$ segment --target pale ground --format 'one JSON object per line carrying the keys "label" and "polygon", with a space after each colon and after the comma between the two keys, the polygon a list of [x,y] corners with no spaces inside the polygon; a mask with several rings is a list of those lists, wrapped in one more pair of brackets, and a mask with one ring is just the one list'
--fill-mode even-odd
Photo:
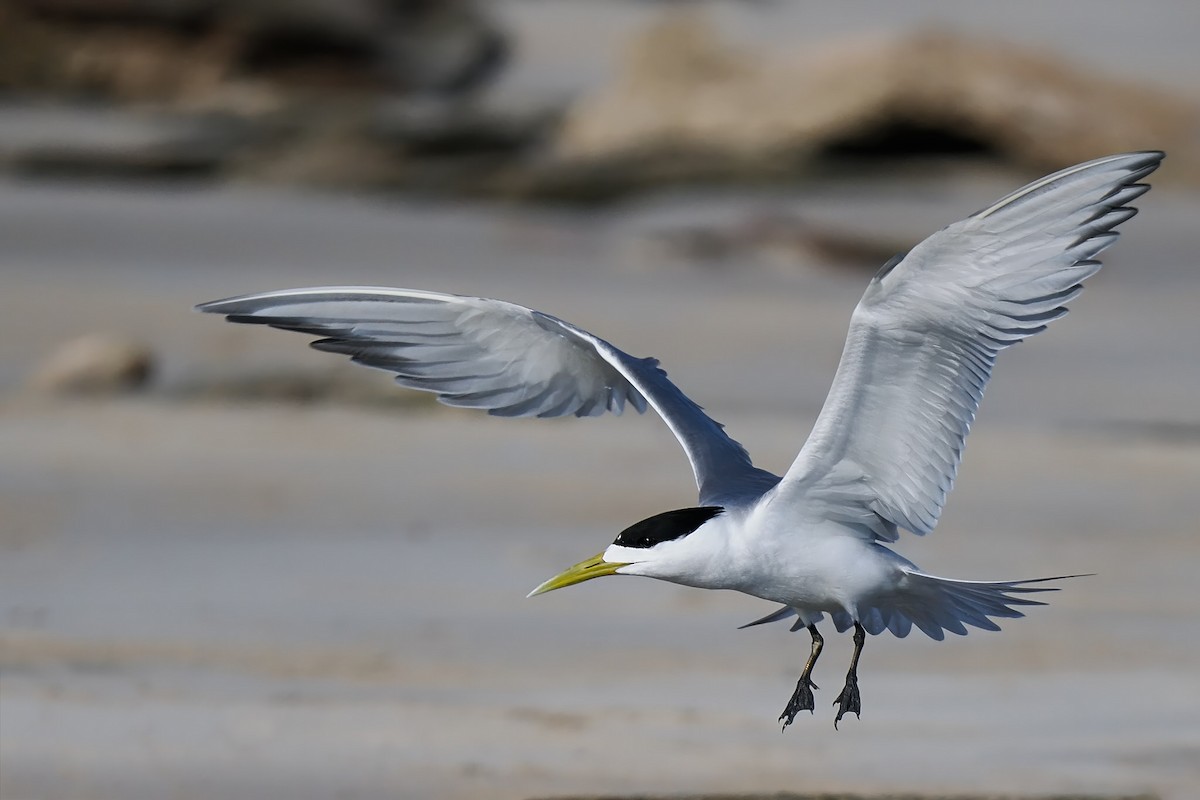
{"label": "pale ground", "polygon": [[[135,190],[6,184],[0,190],[0,625],[0,797],[25,798],[399,797],[502,798],[599,793],[790,790],[1141,791],[1184,800],[1200,788],[1200,529],[1195,508],[1200,476],[1199,198],[1169,188],[1153,191],[1071,317],[1001,361],[942,525],[927,539],[904,538],[900,549],[932,572],[967,578],[1011,578],[1094,571],[1003,632],[933,643],[919,636],[869,640],[861,672],[865,714],[833,731],[831,702],[839,687],[850,642],[833,635],[817,674],[819,710],[781,735],[775,719],[790,693],[809,640],[780,626],[734,630],[771,608],[761,600],[613,578],[527,601],[524,593],[557,570],[599,550],[623,527],[650,513],[695,502],[684,458],[655,417],[546,422],[497,420],[461,411],[189,402],[164,397],[183,382],[277,366],[321,370],[335,357],[307,351],[300,336],[229,325],[188,311],[193,303],[244,291],[326,283],[382,283],[497,295],[555,312],[662,363],[768,467],[784,470],[821,404],[864,273],[752,263],[723,270],[641,263],[628,239],[655,220],[738,206],[681,199],[591,217],[393,204],[248,191]],[[162,388],[152,397],[100,403],[49,403],[18,392],[20,380],[57,341],[91,329],[126,331],[152,340],[163,358]],[[1008,175],[902,191],[897,185],[804,191],[777,201],[850,228],[883,224],[914,239],[993,198],[1018,180]]]}
{"label": "pale ground", "polygon": [[[781,626],[734,630],[771,609],[763,601],[616,578],[526,601],[531,586],[604,545],[637,518],[695,501],[682,453],[654,417],[551,422],[498,420],[447,410],[216,403],[173,399],[181,386],[273,369],[323,371],[335,358],[307,350],[299,336],[233,326],[188,311],[193,303],[246,291],[328,283],[381,283],[508,297],[563,316],[640,355],[653,355],[770,469],[784,470],[820,406],[866,274],[765,262],[709,269],[655,261],[636,237],[662,222],[698,223],[786,204],[808,219],[915,240],[1014,187],[1014,175],[808,188],[791,195],[724,200],[680,197],[587,216],[294,196],[248,190],[126,189],[0,183],[0,799],[519,798],[553,795],[758,791],[1156,792],[1168,800],[1200,797],[1200,533],[1196,497],[1200,487],[1200,197],[1169,188],[1166,175],[1069,318],[1001,360],[941,527],[924,540],[906,536],[899,548],[930,571],[965,578],[1010,578],[1094,571],[1003,632],[946,640],[871,638],[861,666],[865,716],[832,730],[832,710],[850,643],[832,634],[817,674],[819,711],[780,734],[776,723],[808,646]],[[1197,3],[978,3],[873,1],[855,4],[729,3],[715,7],[721,23],[759,41],[806,43],[856,31],[934,26],[1002,36],[1195,95]],[[523,54],[501,90],[566,94],[604,79],[626,38],[649,19],[648,4],[504,2]],[[21,393],[20,382],[58,342],[94,329],[148,338],[163,358],[160,385],[150,397],[99,403],[50,402]]]}

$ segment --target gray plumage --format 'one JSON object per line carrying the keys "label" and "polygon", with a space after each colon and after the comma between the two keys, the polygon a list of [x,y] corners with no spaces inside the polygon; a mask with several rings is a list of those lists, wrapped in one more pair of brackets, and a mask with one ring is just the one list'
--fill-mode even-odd
{"label": "gray plumage", "polygon": [[1115,228],[1137,213],[1129,204],[1149,188],[1138,182],[1157,168],[1164,154],[1144,151],[1099,159],[1052,174],[937,232],[878,271],[852,315],[846,345],[830,391],[808,439],[782,478],[754,466],[745,450],[670,381],[655,359],[632,357],[606,341],[555,317],[502,301],[403,289],[340,287],[269,292],[205,304],[199,310],[321,337],[314,346],[393,373],[400,385],[435,393],[442,402],[505,416],[588,416],[654,407],[679,440],[695,474],[701,508],[672,513],[689,524],[615,542],[605,552],[544,583],[534,594],[611,573],[641,575],[692,586],[733,589],[783,604],[754,624],[794,618],[813,634],[814,648],[783,721],[812,706],[810,673],[822,643],[814,625],[828,613],[839,631],[855,627],[856,650],[837,715],[858,710],[857,660],[864,632],[905,636],[915,627],[935,639],[972,628],[997,630],[996,619],[1019,617],[1052,578],[1022,581],[960,581],[928,575],[887,547],[905,530],[924,535],[935,528],[955,479],[968,433],[999,353],[1059,320],[1100,265],[1096,257],[1117,239]]}

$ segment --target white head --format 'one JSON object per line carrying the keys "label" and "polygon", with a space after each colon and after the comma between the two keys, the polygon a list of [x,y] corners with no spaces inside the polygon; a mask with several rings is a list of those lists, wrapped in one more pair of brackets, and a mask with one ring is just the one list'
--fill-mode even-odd
{"label": "white head", "polygon": [[606,550],[569,568],[535,588],[529,597],[607,575],[617,574],[646,576],[688,585],[701,585],[696,579],[706,572],[718,547],[718,539],[696,534],[725,510],[717,505],[668,511],[643,520],[622,531]]}

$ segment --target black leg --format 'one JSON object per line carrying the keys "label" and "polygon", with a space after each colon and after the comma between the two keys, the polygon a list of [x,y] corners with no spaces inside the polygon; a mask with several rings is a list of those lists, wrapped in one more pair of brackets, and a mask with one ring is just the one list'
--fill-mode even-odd
{"label": "black leg", "polygon": [[803,710],[814,711],[814,697],[811,689],[819,688],[811,679],[811,673],[823,647],[823,638],[814,625],[808,625],[807,629],[812,637],[812,646],[811,651],[799,679],[795,690],[784,711],[779,717],[779,721],[783,722],[783,730],[792,723],[796,714]]}
{"label": "black leg", "polygon": [[843,715],[849,712],[854,713],[859,717],[861,712],[861,700],[857,682],[857,667],[866,636],[865,629],[856,621],[853,637],[854,649],[844,688],[833,704],[839,707],[835,720],[835,730]]}

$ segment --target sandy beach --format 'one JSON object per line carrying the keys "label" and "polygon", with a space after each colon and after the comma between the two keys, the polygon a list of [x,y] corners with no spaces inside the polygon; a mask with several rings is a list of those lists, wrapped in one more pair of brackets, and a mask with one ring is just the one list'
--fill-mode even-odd
{"label": "sandy beach", "polygon": [[[503,298],[558,315],[639,356],[652,356],[770,471],[786,470],[818,413],[838,362],[849,316],[877,264],[861,254],[908,246],[1039,175],[981,135],[975,154],[873,154],[850,166],[812,161],[791,180],[720,185],[627,183],[621,203],[563,206],[467,201],[462,196],[365,192],[380,165],[336,139],[305,181],[266,169],[232,146],[179,181],[160,177],[197,160],[186,137],[170,140],[150,171],[133,143],[211,119],[148,116],[98,104],[0,100],[0,796],[5,800],[144,800],[426,798],[441,800],[857,793],[870,797],[1148,797],[1187,800],[1200,796],[1200,519],[1200,189],[1170,155],[1068,318],[1000,358],[941,524],[929,537],[903,536],[896,549],[932,573],[975,580],[1087,573],[1002,631],[933,642],[920,635],[869,639],[860,671],[864,713],[833,728],[833,702],[852,646],[828,628],[814,713],[781,733],[777,722],[810,645],[783,625],[736,629],[773,608],[749,597],[631,579],[600,581],[529,600],[525,593],[649,514],[695,504],[695,488],[679,445],[654,414],[579,420],[504,420],[440,406],[282,332],[230,325],[192,310],[197,303],[254,291],[333,284],[401,286]],[[1183,109],[1197,98],[1196,3],[1018,3],[702,4],[731,50],[810,48],[839,38],[914,31],[999,39],[1060,58],[1073,69],[1169,91]],[[659,3],[506,3],[492,6],[517,55],[493,87],[496,108],[543,108],[611,83],[633,37],[664,11]],[[31,378],[62,343],[97,331],[144,343],[156,364],[152,382],[133,394],[69,398],[31,388]],[[14,166],[42,145],[65,159],[38,179]],[[348,164],[359,171],[339,192],[311,189]],[[70,172],[84,163],[126,181],[84,180]],[[209,99],[258,102],[217,85]]]}
{"label": "sandy beach", "polygon": [[[859,271],[752,264],[721,270],[636,262],[624,244],[651,220],[712,207],[696,196],[592,215],[418,205],[240,189],[180,190],[7,183],[0,188],[2,410],[0,414],[0,791],[5,798],[284,796],[491,798],[706,791],[1149,792],[1183,800],[1200,784],[1199,604],[1192,577],[1200,552],[1193,498],[1200,479],[1195,255],[1200,197],[1168,187],[1154,190],[1074,312],[1046,335],[1005,355],[976,425],[955,493],[935,534],[901,541],[901,551],[935,573],[983,579],[1094,571],[1001,632],[946,641],[871,639],[863,660],[864,715],[834,732],[828,708],[780,735],[776,721],[808,643],[780,626],[734,630],[769,609],[761,601],[636,580],[606,581],[527,601],[524,593],[557,570],[599,549],[631,521],[695,499],[681,452],[654,417],[547,422],[498,420],[421,403],[403,409],[197,397],[197,381],[274,369],[321,373],[334,357],[310,352],[296,335],[239,328],[190,312],[193,303],[250,290],[335,282],[405,285],[502,296],[552,311],[661,361],[769,469],[784,470],[818,411],[839,353],[846,319],[867,277]],[[151,393],[123,400],[48,402],[20,390],[21,379],[53,343],[92,329],[124,331],[153,343],[162,371]],[[1005,188],[999,177],[958,182],[915,203],[887,181],[855,191],[802,190],[784,201],[865,228],[882,219],[918,238]],[[850,644],[833,636],[816,678],[828,703]]]}

